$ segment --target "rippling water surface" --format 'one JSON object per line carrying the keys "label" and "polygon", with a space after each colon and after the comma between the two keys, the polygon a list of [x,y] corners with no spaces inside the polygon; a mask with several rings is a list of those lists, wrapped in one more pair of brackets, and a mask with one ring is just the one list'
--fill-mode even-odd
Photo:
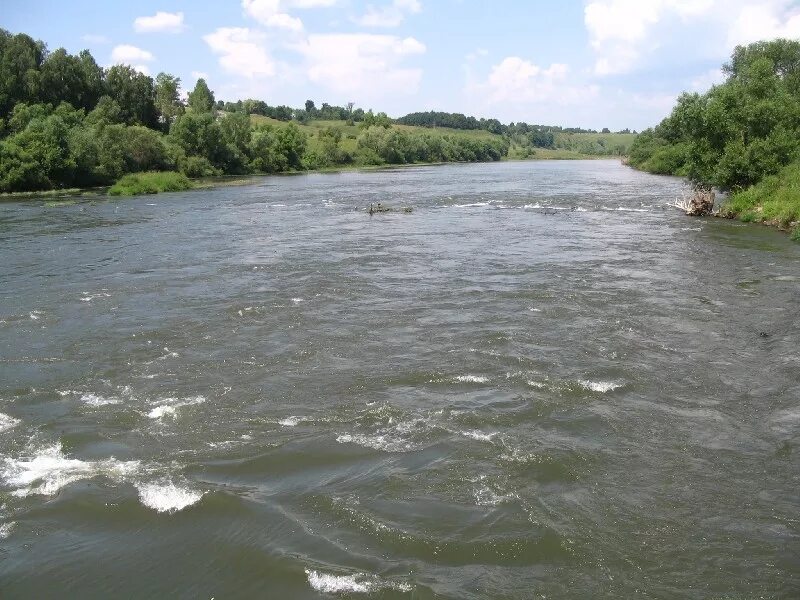
{"label": "rippling water surface", "polygon": [[[56,207],[37,201],[0,204],[0,594],[4,597],[314,598],[332,596],[395,598],[796,598],[800,593],[800,249],[777,231],[718,220],[693,220],[666,206],[682,187],[679,180],[642,175],[611,161],[466,165],[260,179],[254,185],[115,201],[84,200]],[[413,207],[413,214],[365,214],[369,202]]]}

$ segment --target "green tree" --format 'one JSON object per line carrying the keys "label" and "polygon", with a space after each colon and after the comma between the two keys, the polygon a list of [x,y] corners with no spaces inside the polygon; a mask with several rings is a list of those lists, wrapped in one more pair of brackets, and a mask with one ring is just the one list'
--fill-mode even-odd
{"label": "green tree", "polygon": [[7,114],[18,102],[35,102],[39,100],[40,80],[40,70],[46,55],[46,47],[43,42],[34,40],[29,36],[22,34],[12,35],[7,31],[0,29],[0,114]]}
{"label": "green tree", "polygon": [[195,156],[204,158],[215,167],[221,167],[225,161],[225,147],[220,126],[210,113],[201,113],[187,112],[178,118],[172,126],[169,135],[172,141],[182,148],[187,157]]}
{"label": "green tree", "polygon": [[153,79],[126,65],[114,65],[107,71],[106,82],[108,94],[120,107],[120,116],[124,123],[132,125],[142,125],[147,127],[156,128],[158,124]]}
{"label": "green tree", "polygon": [[209,88],[204,78],[199,78],[193,91],[188,94],[188,107],[195,113],[209,113],[213,111],[215,104],[213,92]]}
{"label": "green tree", "polygon": [[183,106],[179,98],[180,90],[180,78],[162,72],[157,75],[155,82],[155,106],[158,113],[158,119],[165,131],[169,131],[170,126],[174,121],[183,111]]}

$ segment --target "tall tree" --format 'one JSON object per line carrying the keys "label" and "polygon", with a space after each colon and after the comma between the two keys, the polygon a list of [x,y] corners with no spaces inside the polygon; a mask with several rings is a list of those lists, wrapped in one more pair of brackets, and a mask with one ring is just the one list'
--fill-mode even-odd
{"label": "tall tree", "polygon": [[180,84],[180,78],[162,72],[157,75],[155,82],[155,105],[159,115],[159,122],[163,125],[165,130],[169,131],[170,125],[174,122],[175,118],[183,113],[183,106],[179,98]]}
{"label": "tall tree", "polygon": [[191,110],[196,113],[203,113],[212,112],[215,105],[214,95],[203,78],[199,78],[193,91],[188,94],[188,105]]}
{"label": "tall tree", "polygon": [[121,110],[121,117],[124,123],[131,125],[142,125],[153,128],[157,128],[157,117],[153,79],[126,65],[114,65],[107,71],[106,82],[109,96],[116,101]]}
{"label": "tall tree", "polygon": [[23,34],[12,35],[7,31],[0,29],[0,114],[7,114],[17,102],[37,102],[40,85],[40,75],[39,71],[46,56],[46,47],[43,42],[33,40],[30,36]]}

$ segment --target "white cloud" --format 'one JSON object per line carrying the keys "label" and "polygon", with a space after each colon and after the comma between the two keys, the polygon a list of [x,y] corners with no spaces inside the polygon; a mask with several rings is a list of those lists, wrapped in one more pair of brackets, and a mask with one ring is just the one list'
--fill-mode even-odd
{"label": "white cloud", "polygon": [[690,83],[690,87],[691,91],[696,92],[703,93],[709,90],[712,86],[720,84],[725,81],[726,77],[721,69],[712,69],[693,78]]}
{"label": "white cloud", "polygon": [[473,61],[481,57],[488,56],[489,52],[486,48],[477,48],[474,52],[468,53],[464,58],[468,61]]}
{"label": "white cloud", "polygon": [[[150,62],[155,59],[152,53],[132,45],[123,44],[117,46],[112,50],[111,59],[114,64],[129,64]],[[140,66],[135,68],[141,70]]]}
{"label": "white cloud", "polygon": [[272,76],[275,72],[275,65],[264,44],[265,38],[263,34],[247,28],[232,28],[224,27],[217,30],[203,38],[214,53],[220,55],[219,61],[221,66],[228,72],[250,78]]}
{"label": "white cloud", "polygon": [[418,13],[422,10],[422,6],[419,0],[393,0],[392,3],[381,8],[377,8],[372,5],[368,5],[365,15],[353,20],[358,24],[367,27],[396,27],[400,25],[408,14],[413,14]]}
{"label": "white cloud", "polygon": [[242,7],[245,13],[263,25],[270,27],[287,29],[291,31],[300,31],[304,28],[301,20],[286,13],[281,10],[281,0],[242,0]]}
{"label": "white cloud", "polygon": [[747,5],[742,8],[729,30],[727,43],[731,47],[741,44],[746,44],[760,40],[773,39],[778,37],[795,39],[800,38],[800,13],[796,12],[793,13],[777,10],[774,3]]}
{"label": "white cloud", "polygon": [[338,93],[347,94],[354,100],[362,102],[397,94],[408,94],[417,92],[422,75],[422,69],[404,66],[403,62],[409,57],[426,52],[425,46],[413,37],[401,38],[397,36],[357,33],[353,34],[312,34],[303,42],[292,47],[306,58],[306,72],[309,80],[326,87]]}
{"label": "white cloud", "polygon": [[149,76],[151,75],[151,71],[149,67],[146,65],[134,65],[133,68],[143,74]]}
{"label": "white cloud", "polygon": [[674,54],[690,51],[695,55],[702,53],[708,58],[726,57],[735,45],[775,37],[800,37],[800,15],[793,0],[611,0],[591,0],[585,5],[584,20],[595,55],[594,73],[601,76],[626,73],[644,65],[650,54],[659,49]]}
{"label": "white cloud", "polygon": [[241,4],[244,13],[264,26],[298,32],[303,30],[302,20],[289,14],[288,10],[292,8],[302,9],[328,7],[333,6],[338,0],[242,0]]}
{"label": "white cloud", "polygon": [[81,36],[81,40],[88,43],[98,45],[104,45],[110,43],[110,39],[104,35],[90,34],[86,34]]}
{"label": "white cloud", "polygon": [[196,80],[203,79],[207,81],[209,80],[209,76],[206,72],[198,71],[192,71],[191,73],[192,77]]}
{"label": "white cloud", "polygon": [[570,69],[566,64],[555,63],[545,68],[519,57],[511,56],[493,66],[487,78],[483,81],[475,83],[468,83],[468,91],[483,97],[488,105],[505,104],[536,104],[556,102],[560,105],[582,103],[598,95],[598,88],[594,86],[573,84],[567,78]]}
{"label": "white cloud", "polygon": [[153,16],[149,16],[139,17],[134,20],[134,30],[139,33],[160,32],[178,33],[184,30],[184,15],[182,12],[172,13],[159,11]]}

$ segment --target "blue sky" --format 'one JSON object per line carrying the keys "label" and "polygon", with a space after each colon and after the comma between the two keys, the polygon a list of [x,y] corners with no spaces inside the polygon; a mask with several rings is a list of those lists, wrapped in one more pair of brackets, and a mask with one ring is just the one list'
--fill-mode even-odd
{"label": "blue sky", "polygon": [[520,0],[218,0],[214,2],[159,0],[141,0],[137,2],[37,1],[4,0],[0,26],[12,32],[25,32],[46,42],[51,50],[62,46],[73,53],[87,47],[102,66],[125,62],[153,75],[161,70],[181,77],[184,87],[191,88],[198,77],[205,77],[218,98],[229,100],[252,97],[274,104],[301,106],[308,99],[342,105],[349,101],[397,116],[416,110],[443,110],[513,121],[571,126],[641,129],[656,123],[667,114],[680,91],[703,91],[722,78],[719,68],[736,44],[777,37],[800,38],[800,2],[792,0],[565,0],[556,3]]}

